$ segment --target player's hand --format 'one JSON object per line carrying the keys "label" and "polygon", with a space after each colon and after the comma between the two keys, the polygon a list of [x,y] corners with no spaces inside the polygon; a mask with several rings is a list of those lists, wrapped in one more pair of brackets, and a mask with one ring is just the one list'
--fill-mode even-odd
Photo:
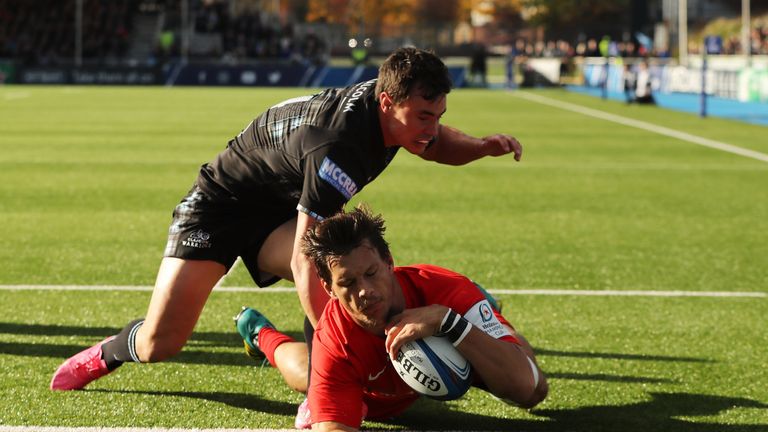
{"label": "player's hand", "polygon": [[514,158],[516,161],[520,161],[522,156],[522,146],[518,140],[512,136],[501,134],[495,134],[497,135],[492,135],[482,138],[482,144],[485,154],[489,156],[502,156],[510,153],[514,153]]}
{"label": "player's hand", "polygon": [[443,318],[449,309],[445,306],[435,304],[429,306],[404,310],[403,312],[393,317],[385,328],[386,338],[385,343],[385,347],[390,356],[390,358],[394,360],[400,347],[404,344],[410,341],[434,335],[439,329]]}

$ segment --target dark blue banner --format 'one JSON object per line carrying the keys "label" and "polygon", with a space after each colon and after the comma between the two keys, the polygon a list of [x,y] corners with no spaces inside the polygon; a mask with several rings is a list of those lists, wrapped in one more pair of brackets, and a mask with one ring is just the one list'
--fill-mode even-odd
{"label": "dark blue banner", "polygon": [[16,70],[16,81],[21,84],[74,84],[97,85],[151,85],[160,84],[160,73],[151,68],[103,67],[29,67]]}
{"label": "dark blue banner", "polygon": [[166,84],[171,85],[237,86],[274,86],[287,87],[306,86],[311,82],[317,72],[317,68],[298,65],[286,65],[280,64],[268,65],[216,65],[204,64],[198,65],[188,64],[175,66],[169,70],[166,77]]}

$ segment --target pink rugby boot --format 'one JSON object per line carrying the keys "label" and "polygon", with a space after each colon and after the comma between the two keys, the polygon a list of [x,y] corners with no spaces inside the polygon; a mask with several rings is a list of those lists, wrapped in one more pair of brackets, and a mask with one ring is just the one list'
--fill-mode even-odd
{"label": "pink rugby boot", "polygon": [[107,367],[105,362],[102,358],[102,345],[112,339],[116,336],[110,336],[101,342],[71,357],[61,364],[54,374],[50,384],[50,389],[63,391],[70,390],[78,390],[83,388],[91,382],[108,374],[111,372]]}

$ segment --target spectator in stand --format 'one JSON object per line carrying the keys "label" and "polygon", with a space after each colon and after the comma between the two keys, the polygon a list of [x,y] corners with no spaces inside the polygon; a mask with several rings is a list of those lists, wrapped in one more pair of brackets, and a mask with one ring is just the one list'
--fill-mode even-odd
{"label": "spectator in stand", "polygon": [[598,45],[598,43],[595,39],[591,38],[587,40],[587,43],[585,55],[588,57],[600,57],[601,55]]}
{"label": "spectator in stand", "polygon": [[[36,0],[34,1],[0,1],[0,57],[11,58],[25,65],[70,63],[75,55],[74,30],[75,12],[74,3],[57,0]],[[83,58],[88,61],[109,61],[125,56],[133,17],[137,7],[136,2],[128,0],[114,0],[107,2],[95,0],[85,0],[83,7]]]}
{"label": "spectator in stand", "polygon": [[506,58],[505,66],[506,86],[511,89],[517,87],[517,83],[515,78],[517,66],[520,61],[519,58],[525,56],[525,41],[522,39],[517,39],[514,44],[510,48],[510,50]]}
{"label": "spectator in stand", "polygon": [[636,95],[636,78],[634,73],[632,69],[632,65],[625,62],[623,70],[623,85],[625,97],[625,100],[627,104],[634,102]]}
{"label": "spectator in stand", "polygon": [[632,41],[627,41],[624,45],[624,50],[622,53],[622,57],[633,57],[637,56],[635,43]]}
{"label": "spectator in stand", "polygon": [[300,44],[300,53],[304,62],[311,65],[322,66],[327,62],[326,55],[326,46],[324,41],[310,28],[304,36]]}
{"label": "spectator in stand", "polygon": [[575,49],[575,55],[579,57],[583,57],[586,56],[587,47],[585,42],[578,42]]}
{"label": "spectator in stand", "polygon": [[647,61],[643,61],[638,65],[638,69],[636,77],[635,101],[639,104],[655,104],[655,100],[652,93],[652,79]]}
{"label": "spectator in stand", "polygon": [[474,47],[471,57],[470,70],[470,81],[474,86],[483,87],[487,87],[487,54],[485,46],[478,43]]}

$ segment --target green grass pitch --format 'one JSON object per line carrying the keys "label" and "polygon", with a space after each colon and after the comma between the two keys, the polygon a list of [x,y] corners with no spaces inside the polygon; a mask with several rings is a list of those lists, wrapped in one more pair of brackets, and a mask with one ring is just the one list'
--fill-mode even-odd
{"label": "green grass pitch", "polygon": [[[510,157],[487,159],[459,168],[428,163],[402,152],[380,178],[354,198],[384,214],[395,259],[398,264],[429,262],[461,271],[491,289],[627,290],[765,293],[768,289],[768,163],[528,101],[503,91],[457,90],[450,94],[445,122],[478,136],[498,132],[514,134],[525,146],[522,163]],[[0,96],[0,285],[152,285],[174,206],[192,185],[199,165],[213,158],[257,113],[283,99],[308,93],[307,89],[249,89],[4,86]],[[396,422],[364,424],[379,429],[578,431],[768,431],[768,298],[501,295],[507,317],[531,341],[550,380],[549,400],[530,412],[510,407],[475,389],[458,401],[445,403],[423,400]],[[54,393],[47,388],[52,372],[64,358],[118,330],[128,321],[144,314],[150,293],[117,291],[0,290],[0,425],[213,428],[290,428],[301,396],[288,390],[274,368],[258,368],[243,353],[230,319],[244,303],[261,309],[283,330],[300,338],[302,315],[294,293],[255,291],[213,293],[189,346],[174,361],[150,366],[128,365],[80,392]],[[768,132],[762,127],[594,99],[555,89],[536,93],[768,154]],[[252,286],[246,271],[237,266],[224,285]]]}

